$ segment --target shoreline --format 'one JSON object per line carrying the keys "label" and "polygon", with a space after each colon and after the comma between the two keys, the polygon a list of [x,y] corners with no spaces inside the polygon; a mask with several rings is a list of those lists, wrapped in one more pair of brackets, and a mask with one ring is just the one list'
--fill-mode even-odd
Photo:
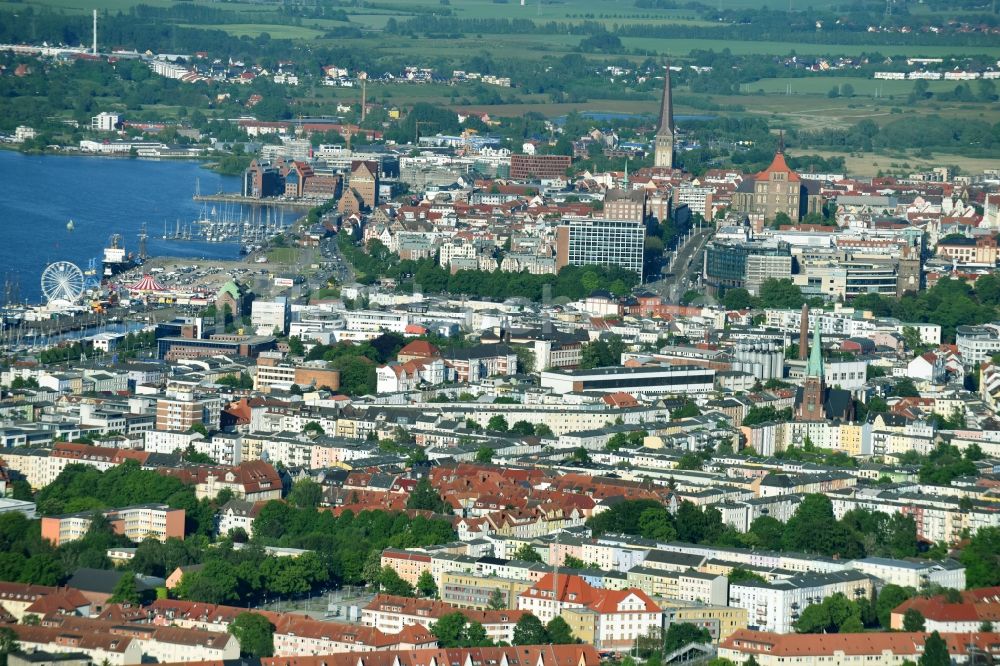
{"label": "shoreline", "polygon": [[131,155],[120,155],[84,152],[76,148],[54,149],[43,149],[21,150],[20,144],[0,143],[0,149],[16,153],[25,156],[54,156],[77,157],[89,157],[105,159],[135,160],[155,162],[164,161],[195,162],[207,170],[220,175],[238,177],[243,172],[235,173],[219,169],[220,162],[212,160],[214,156],[172,156],[150,157]]}

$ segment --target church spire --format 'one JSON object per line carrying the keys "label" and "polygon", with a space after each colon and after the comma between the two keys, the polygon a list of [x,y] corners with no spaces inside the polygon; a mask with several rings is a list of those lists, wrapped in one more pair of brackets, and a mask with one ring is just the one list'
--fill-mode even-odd
{"label": "church spire", "polygon": [[657,134],[661,134],[668,133],[673,134],[675,130],[672,97],[671,72],[669,60],[666,66],[664,86],[660,112],[660,120]]}
{"label": "church spire", "polygon": [[675,127],[674,123],[671,84],[671,71],[668,61],[665,73],[663,95],[661,102],[659,125],[654,138],[654,167],[669,169],[674,168],[673,154],[675,135]]}
{"label": "church spire", "polygon": [[813,339],[806,370],[806,378],[818,378],[822,379],[824,371],[823,364],[821,336],[818,318],[813,330]]}

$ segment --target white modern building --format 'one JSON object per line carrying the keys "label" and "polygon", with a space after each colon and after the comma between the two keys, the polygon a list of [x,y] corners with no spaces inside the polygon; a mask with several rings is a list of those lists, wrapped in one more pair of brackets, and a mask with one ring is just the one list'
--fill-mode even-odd
{"label": "white modern building", "polygon": [[635,395],[673,395],[707,393],[714,389],[715,370],[694,366],[681,366],[661,365],[657,366],[623,367],[615,366],[585,370],[550,370],[541,372],[541,386],[561,395],[570,393],[591,391],[606,393],[623,392]]}
{"label": "white modern building", "polygon": [[282,335],[288,332],[290,317],[290,301],[285,297],[277,297],[271,301],[255,300],[251,305],[251,324],[259,335],[267,335],[278,329]]}

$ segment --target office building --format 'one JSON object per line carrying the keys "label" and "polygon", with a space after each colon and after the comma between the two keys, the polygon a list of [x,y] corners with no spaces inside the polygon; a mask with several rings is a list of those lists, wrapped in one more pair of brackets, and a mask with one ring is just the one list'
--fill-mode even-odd
{"label": "office building", "polygon": [[729,289],[744,288],[756,294],[763,281],[769,278],[790,278],[792,273],[792,263],[790,245],[786,242],[775,240],[752,240],[748,241],[725,242],[717,241],[709,243],[705,249],[703,264],[703,276],[707,289],[714,294],[720,294]]}
{"label": "office building", "polygon": [[514,154],[510,156],[510,178],[516,180],[566,180],[566,173],[571,165],[571,157],[563,155],[536,155]]}
{"label": "office building", "polygon": [[575,392],[593,391],[606,393],[623,392],[635,395],[663,395],[705,393],[714,390],[715,370],[691,365],[665,365],[659,366],[624,367],[616,366],[586,370],[549,370],[541,372],[541,386],[559,395]]}
{"label": "office building", "polygon": [[255,300],[251,305],[251,324],[256,330],[258,334],[268,335],[277,330],[282,336],[287,332],[290,320],[290,300],[285,297],[277,297],[271,301]]}
{"label": "office building", "polygon": [[636,273],[642,278],[643,272],[643,256],[645,233],[645,227],[641,220],[623,220],[580,218],[564,218],[563,222],[556,230],[556,262],[557,270],[567,265],[616,265]]}

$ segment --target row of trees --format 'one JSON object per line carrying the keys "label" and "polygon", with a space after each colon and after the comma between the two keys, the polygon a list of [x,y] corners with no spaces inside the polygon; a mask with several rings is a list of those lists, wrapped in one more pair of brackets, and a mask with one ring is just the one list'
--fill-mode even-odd
{"label": "row of trees", "polygon": [[685,500],[673,515],[657,500],[630,500],[617,504],[609,510],[589,519],[587,524],[596,534],[623,533],[663,541],[677,540],[694,543],[705,543],[719,546],[756,548],[777,551],[793,551],[848,558],[871,556],[908,557],[917,555],[917,536],[915,523],[911,517],[857,509],[847,512],[841,520],[835,519],[831,500],[823,494],[807,494],[787,524],[769,516],[756,518],[745,535],[722,523],[721,512],[711,507],[701,508]]}

